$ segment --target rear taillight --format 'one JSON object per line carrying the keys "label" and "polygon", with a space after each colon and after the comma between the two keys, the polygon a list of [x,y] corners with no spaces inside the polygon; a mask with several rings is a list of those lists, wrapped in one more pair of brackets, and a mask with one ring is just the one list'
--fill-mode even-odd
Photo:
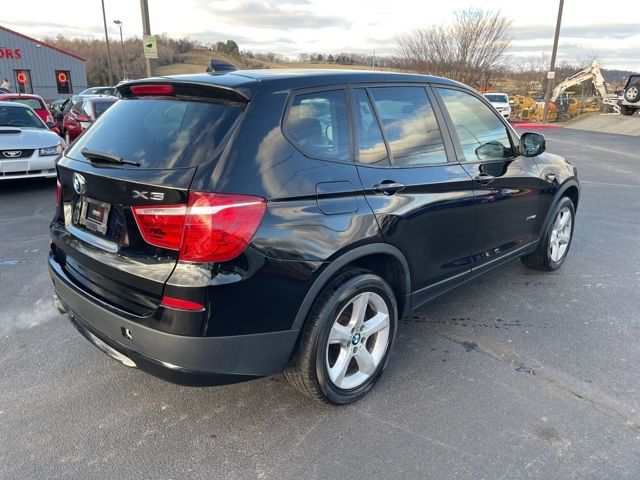
{"label": "rear taillight", "polygon": [[62,201],[62,188],[61,184],[59,180],[57,180],[56,183],[55,192],[55,196],[56,206],[60,205]]}
{"label": "rear taillight", "polygon": [[203,262],[220,262],[230,260],[242,253],[255,233],[260,224],[266,208],[266,201],[262,198],[242,195],[190,192],[187,206],[180,205],[160,206],[139,206],[133,207],[134,216],[144,240],[150,244],[164,248],[179,250],[179,259],[184,261]]}

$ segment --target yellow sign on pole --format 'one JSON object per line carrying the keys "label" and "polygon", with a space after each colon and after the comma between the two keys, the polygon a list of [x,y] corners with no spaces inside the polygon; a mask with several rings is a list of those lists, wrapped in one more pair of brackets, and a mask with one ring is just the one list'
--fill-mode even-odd
{"label": "yellow sign on pole", "polygon": [[143,35],[143,49],[145,58],[158,58],[156,35]]}

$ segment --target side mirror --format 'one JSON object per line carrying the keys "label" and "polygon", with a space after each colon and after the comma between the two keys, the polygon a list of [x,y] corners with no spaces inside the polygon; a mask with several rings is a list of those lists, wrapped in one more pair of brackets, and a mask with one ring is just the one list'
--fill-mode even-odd
{"label": "side mirror", "polygon": [[540,134],[532,132],[524,132],[520,138],[520,153],[526,157],[533,157],[542,154],[546,149],[546,144],[544,136]]}

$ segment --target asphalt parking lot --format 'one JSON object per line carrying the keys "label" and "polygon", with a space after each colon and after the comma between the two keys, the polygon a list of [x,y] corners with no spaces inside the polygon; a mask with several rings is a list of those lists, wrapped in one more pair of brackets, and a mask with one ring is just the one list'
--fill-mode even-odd
{"label": "asphalt parking lot", "polygon": [[0,185],[0,479],[72,478],[373,479],[638,479],[640,470],[640,137],[562,129],[547,132],[548,150],[567,156],[577,165],[583,186],[575,234],[568,260],[561,270],[549,274],[527,270],[518,260],[435,301],[422,310],[403,319],[389,368],[374,390],[361,402],[341,408],[321,406],[301,396],[280,375],[242,384],[211,388],[191,388],[172,385],[114,362],[84,340],[52,306],[52,289],[46,268],[47,226],[54,208],[54,181],[36,181]]}

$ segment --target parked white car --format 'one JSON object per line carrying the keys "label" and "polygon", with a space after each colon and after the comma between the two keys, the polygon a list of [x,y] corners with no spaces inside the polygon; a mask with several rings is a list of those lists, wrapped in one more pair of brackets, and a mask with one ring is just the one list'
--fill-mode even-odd
{"label": "parked white car", "polygon": [[496,109],[503,117],[509,120],[511,113],[511,108],[508,95],[504,93],[496,93],[492,92],[490,93],[485,93],[484,96]]}
{"label": "parked white car", "polygon": [[51,130],[30,107],[16,102],[0,102],[0,181],[5,180],[36,177],[56,177],[55,160],[65,147],[64,140]]}

